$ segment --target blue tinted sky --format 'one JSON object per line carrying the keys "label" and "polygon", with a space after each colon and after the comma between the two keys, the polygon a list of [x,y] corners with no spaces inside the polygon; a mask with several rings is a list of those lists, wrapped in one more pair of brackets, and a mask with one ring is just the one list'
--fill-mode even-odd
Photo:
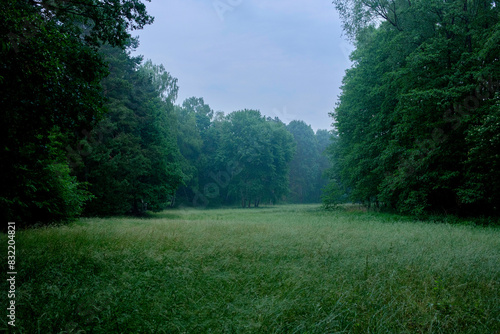
{"label": "blue tinted sky", "polygon": [[178,104],[190,96],[202,97],[215,111],[229,112],[242,109],[258,109],[265,115],[273,117],[277,116],[286,123],[294,119],[303,120],[315,129],[330,129],[332,121],[328,114],[334,107],[340,92],[339,88],[345,71],[350,65],[348,55],[352,48],[342,34],[340,20],[330,0],[173,0],[166,1],[154,0],[147,4],[148,12],[155,17],[155,22],[141,31],[132,33],[140,36],[140,46],[136,52],[158,64],[162,63],[174,77],[178,78],[179,90]]}

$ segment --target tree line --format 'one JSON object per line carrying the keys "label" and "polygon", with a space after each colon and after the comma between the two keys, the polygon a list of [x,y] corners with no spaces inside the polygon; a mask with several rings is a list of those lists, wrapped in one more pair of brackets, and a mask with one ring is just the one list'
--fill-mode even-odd
{"label": "tree line", "polygon": [[221,112],[214,113],[202,98],[192,98],[184,100],[182,105],[175,108],[178,119],[178,143],[182,158],[184,181],[175,194],[173,203],[199,206],[232,205],[238,203],[243,207],[257,206],[261,203],[272,203],[282,202],[297,203],[320,202],[320,191],[326,180],[322,174],[329,166],[324,152],[329,143],[329,133],[325,130],[319,130],[315,133],[310,126],[301,121],[293,121],[286,125],[280,119],[262,116],[258,110],[241,110],[225,115]]}
{"label": "tree line", "polygon": [[191,97],[176,106],[178,88],[177,81],[164,67],[131,55],[131,50],[138,48],[138,41],[130,36],[130,32],[153,22],[141,0],[97,0],[61,1],[4,1],[0,6],[2,19],[0,23],[1,48],[0,52],[1,128],[2,144],[0,161],[1,169],[0,212],[4,221],[16,221],[19,226],[70,220],[82,215],[101,215],[143,214],[148,210],[159,211],[168,207],[184,205],[205,207],[223,205],[258,206],[263,203],[292,202],[319,202],[322,187],[326,182],[321,173],[330,165],[323,153],[329,144],[330,133],[325,130],[315,131],[302,121],[292,121],[287,125],[277,118],[264,117],[258,110],[241,110],[230,113],[214,112],[202,98]]}
{"label": "tree line", "polygon": [[420,215],[431,212],[436,212],[466,215],[498,215],[500,199],[500,96],[499,91],[500,69],[500,26],[498,2],[494,0],[412,1],[395,0],[381,1],[353,0],[333,0],[342,17],[345,31],[356,47],[351,56],[353,64],[344,77],[340,99],[332,115],[337,136],[328,151],[334,167],[330,170],[329,201],[334,203],[347,193],[350,200],[371,205],[382,205],[400,212]]}
{"label": "tree line", "polygon": [[[333,113],[334,133],[322,130],[315,131],[301,120],[285,124],[277,118],[264,117],[258,110],[244,109],[227,114],[213,111],[201,97],[191,97],[177,105],[178,82],[164,67],[130,54],[139,45],[130,32],[153,22],[141,0],[18,1],[7,0],[0,3],[0,133],[2,145],[0,149],[0,213],[4,221],[17,221],[19,226],[69,220],[82,215],[144,214],[147,210],[158,211],[173,206],[201,206],[238,205],[244,207],[281,202],[300,203],[319,202],[323,187],[325,204],[352,201],[417,215],[432,212],[480,215],[498,214],[500,199],[500,101],[499,86],[500,24],[498,4],[492,0],[469,1],[335,0],[334,4],[342,16],[345,32],[357,47],[351,56],[353,64],[344,77],[340,99]],[[328,185],[322,176],[326,169],[329,179]]]}

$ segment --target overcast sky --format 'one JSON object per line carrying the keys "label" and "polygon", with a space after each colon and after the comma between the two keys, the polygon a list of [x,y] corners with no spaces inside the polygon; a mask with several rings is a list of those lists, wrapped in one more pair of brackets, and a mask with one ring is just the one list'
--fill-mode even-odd
{"label": "overcast sky", "polygon": [[147,4],[149,14],[155,17],[155,22],[143,30],[132,32],[140,37],[140,46],[136,52],[158,64],[162,64],[174,77],[178,78],[179,92],[177,105],[190,96],[203,97],[213,110],[227,113],[243,109],[258,109],[265,115],[279,118],[286,123],[296,119],[303,120],[315,129],[331,129],[332,120],[327,114],[333,110],[340,91],[341,81],[346,69],[350,67],[348,55],[352,48],[342,34],[340,20],[330,0],[154,0]]}

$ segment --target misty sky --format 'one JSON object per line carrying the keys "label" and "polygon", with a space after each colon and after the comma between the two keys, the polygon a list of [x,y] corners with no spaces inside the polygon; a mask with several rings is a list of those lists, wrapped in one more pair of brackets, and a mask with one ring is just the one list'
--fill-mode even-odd
{"label": "misty sky", "polygon": [[303,120],[315,129],[330,129],[332,121],[328,114],[334,107],[340,92],[339,88],[345,71],[350,65],[348,55],[352,48],[342,34],[341,23],[330,0],[154,0],[147,4],[149,14],[155,16],[155,22],[143,30],[132,32],[140,37],[140,46],[136,52],[158,64],[163,64],[170,73],[179,80],[179,96],[176,103],[181,104],[184,99],[193,96],[204,98],[214,111],[230,112],[242,109],[258,109],[265,115],[273,117],[277,116],[286,123],[296,119]]}

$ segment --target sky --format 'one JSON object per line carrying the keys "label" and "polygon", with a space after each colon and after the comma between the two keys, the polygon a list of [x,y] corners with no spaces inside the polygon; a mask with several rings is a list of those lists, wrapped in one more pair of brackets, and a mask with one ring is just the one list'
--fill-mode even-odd
{"label": "sky", "polygon": [[327,114],[334,110],[340,91],[341,82],[347,68],[351,66],[348,55],[353,49],[342,32],[340,19],[330,0],[154,0],[150,3],[146,2],[148,13],[155,17],[154,23],[131,34],[139,37],[140,45],[133,55],[142,54],[145,60],[150,59],[156,64],[163,64],[168,72],[178,79],[179,92],[176,104],[180,104],[190,96],[201,97],[215,111],[229,112],[245,109],[258,109],[263,115],[280,118],[285,123],[298,119],[310,124],[314,130],[331,128],[332,118]]}

